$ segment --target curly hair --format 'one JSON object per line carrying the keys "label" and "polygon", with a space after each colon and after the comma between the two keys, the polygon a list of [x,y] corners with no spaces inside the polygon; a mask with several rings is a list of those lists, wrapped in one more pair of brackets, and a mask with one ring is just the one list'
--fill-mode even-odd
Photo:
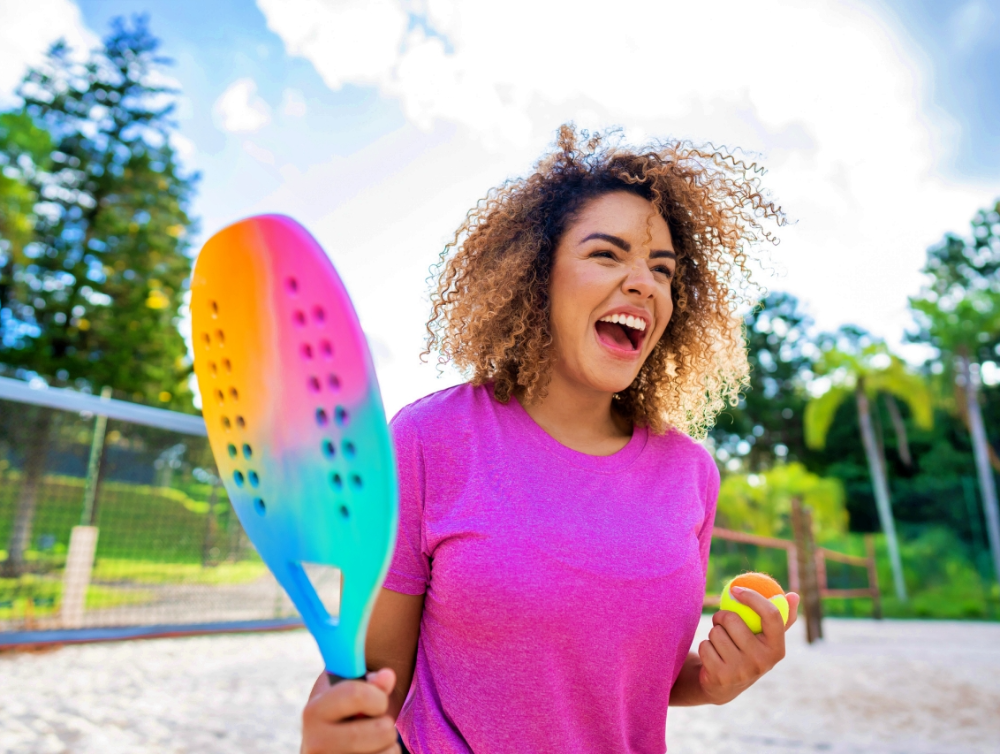
{"label": "curly hair", "polygon": [[528,403],[544,397],[552,358],[548,289],[555,251],[563,233],[589,201],[613,192],[629,192],[647,199],[667,222],[678,258],[672,289],[674,311],[668,326],[629,387],[615,396],[614,409],[635,424],[663,434],[670,426],[695,437],[703,436],[725,404],[735,405],[749,381],[745,339],[738,307],[756,301],[760,290],[751,282],[748,252],[756,243],[778,241],[763,223],[785,224],[785,214],[765,194],[759,182],[763,169],[738,159],[725,148],[700,147],[684,141],[658,142],[639,149],[624,147],[619,131],[591,134],[566,124],[560,128],[555,149],[539,161],[533,174],[492,189],[470,212],[440,256],[424,355],[436,350],[440,364],[453,363],[476,385],[492,383],[495,398],[506,403],[515,391]]}

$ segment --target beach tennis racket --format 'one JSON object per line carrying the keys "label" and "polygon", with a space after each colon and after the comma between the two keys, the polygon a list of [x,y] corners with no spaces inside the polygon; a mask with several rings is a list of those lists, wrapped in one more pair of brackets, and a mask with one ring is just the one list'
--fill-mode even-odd
{"label": "beach tennis racket", "polygon": [[228,495],[248,536],[301,615],[319,648],[331,681],[362,678],[366,671],[364,651],[368,622],[394,548],[398,517],[398,497],[393,452],[369,348],[346,290],[327,255],[305,228],[286,216],[264,215],[237,222],[211,237],[198,256],[193,274],[191,306],[195,367],[210,444]]}

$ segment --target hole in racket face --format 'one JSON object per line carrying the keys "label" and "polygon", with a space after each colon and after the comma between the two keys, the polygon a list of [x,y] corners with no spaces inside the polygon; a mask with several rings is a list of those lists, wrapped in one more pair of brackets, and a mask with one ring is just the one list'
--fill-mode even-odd
{"label": "hole in racket face", "polygon": [[336,452],[335,447],[332,441],[328,439],[323,441],[322,446],[322,450],[325,457],[331,459],[335,456]]}
{"label": "hole in racket face", "polygon": [[295,277],[289,277],[286,281],[286,289],[290,295],[294,295],[298,293],[298,283]]}
{"label": "hole in racket face", "polygon": [[266,504],[262,498],[256,497],[253,502],[254,508],[258,515],[263,516],[266,514]]}
{"label": "hole in racket face", "polygon": [[343,576],[341,570],[333,566],[306,562],[302,561],[301,567],[321,604],[330,618],[335,620],[339,615]]}
{"label": "hole in racket face", "polygon": [[356,449],[354,444],[350,441],[345,441],[342,445],[342,447],[345,458],[349,459],[353,459],[356,454]]}
{"label": "hole in racket face", "polygon": [[346,427],[349,421],[349,414],[342,406],[336,406],[334,413],[334,420],[339,427]]}
{"label": "hole in racket face", "polygon": [[218,317],[219,309],[218,305],[216,301],[210,301],[209,304],[212,318],[215,319]]}
{"label": "hole in racket face", "polygon": [[333,354],[333,348],[331,343],[326,340],[321,340],[319,346],[320,352],[324,358],[328,359],[332,358]]}
{"label": "hole in racket face", "polygon": [[[244,458],[248,460],[252,458],[252,449],[249,444],[243,443],[242,450]],[[235,457],[235,448],[232,446],[230,446],[231,450],[231,456]]]}
{"label": "hole in racket face", "polygon": [[313,309],[313,318],[316,324],[321,325],[325,322],[326,317],[325,312],[322,307],[316,305]]}

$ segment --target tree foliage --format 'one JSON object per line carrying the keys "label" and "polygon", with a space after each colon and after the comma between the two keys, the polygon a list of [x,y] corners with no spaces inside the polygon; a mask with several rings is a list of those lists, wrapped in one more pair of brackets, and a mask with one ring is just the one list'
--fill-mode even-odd
{"label": "tree foliage", "polygon": [[903,360],[891,353],[883,342],[876,341],[864,345],[854,353],[832,346],[824,350],[814,366],[815,373],[826,379],[825,390],[807,403],[804,419],[806,443],[812,448],[821,449],[825,446],[827,435],[841,403],[861,388],[873,402],[880,395],[890,395],[905,402],[915,423],[922,429],[929,429],[933,423],[932,395],[926,382],[909,368]]}
{"label": "tree foliage", "polygon": [[945,359],[960,352],[978,363],[1000,357],[1000,199],[994,206],[978,211],[971,222],[971,232],[968,238],[949,232],[940,243],[930,249],[924,271],[929,282],[920,296],[911,299],[911,307],[915,314],[917,329],[909,338],[914,341],[927,343],[937,349]]}
{"label": "tree foliage", "polygon": [[802,463],[792,462],[776,466],[760,474],[739,474],[727,476],[722,482],[719,495],[717,521],[720,526],[761,535],[788,538],[792,536],[790,521],[792,497],[798,497],[811,508],[818,538],[822,540],[844,534],[847,530],[848,518],[843,487],[838,479],[821,477],[808,471]]}
{"label": "tree foliage", "polygon": [[0,187],[0,200],[17,206],[18,212],[0,230],[4,239],[0,309],[0,363],[26,370],[56,383],[71,383],[97,390],[108,384],[132,399],[191,410],[186,347],[176,327],[191,263],[187,239],[192,223],[187,211],[195,180],[182,172],[169,141],[174,92],[160,83],[165,59],[157,54],[158,43],[141,17],[129,24],[117,19],[103,46],[80,63],[62,42],[52,47],[44,65],[28,72],[19,90],[24,106],[0,117],[0,146],[6,179],[15,189]]}
{"label": "tree foliage", "polygon": [[777,292],[769,295],[745,319],[749,362],[751,366],[751,387],[742,397],[738,406],[727,410],[721,415],[711,434],[721,457],[742,459],[742,467],[752,471],[765,470],[781,459],[802,460],[808,455],[803,436],[802,419],[807,397],[805,386],[813,358],[818,351],[810,334],[811,320],[800,308],[798,300],[790,294]]}

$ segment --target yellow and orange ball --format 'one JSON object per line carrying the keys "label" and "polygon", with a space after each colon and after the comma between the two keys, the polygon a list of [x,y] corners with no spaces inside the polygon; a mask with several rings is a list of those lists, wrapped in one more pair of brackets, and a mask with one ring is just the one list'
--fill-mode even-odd
{"label": "yellow and orange ball", "polygon": [[789,605],[781,585],[767,574],[750,572],[742,574],[730,580],[723,588],[721,598],[720,608],[737,613],[755,635],[762,632],[761,618],[756,612],[746,605],[736,600],[730,593],[730,587],[735,586],[743,587],[755,591],[776,605],[786,625],[789,615]]}

